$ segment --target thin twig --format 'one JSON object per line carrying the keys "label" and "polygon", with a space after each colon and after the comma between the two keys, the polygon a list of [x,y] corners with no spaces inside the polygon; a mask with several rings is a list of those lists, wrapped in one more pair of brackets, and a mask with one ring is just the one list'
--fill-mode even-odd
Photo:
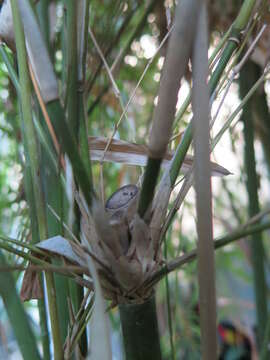
{"label": "thin twig", "polygon": [[99,46],[95,37],[90,27],[89,27],[88,31],[89,31],[90,36],[97,50],[100,57],[101,58],[107,72],[110,80],[112,84],[116,97],[119,98],[121,94],[119,89],[115,81],[112,73],[110,67],[109,67],[107,62],[100,47]]}
{"label": "thin twig", "polygon": [[53,215],[59,222],[59,223],[63,224],[63,225],[65,229],[76,243],[80,244],[80,242],[78,238],[77,238],[69,227],[66,223],[62,221],[60,217],[52,207],[48,204],[47,205],[47,206],[50,211]]}
{"label": "thin twig", "polygon": [[[122,122],[121,121],[128,109],[130,104],[133,100],[135,96],[136,92],[142,81],[145,75],[156,56],[158,54],[170,35],[174,27],[174,24],[169,30],[162,40],[160,44],[154,54],[149,60],[143,71],[141,76],[140,76],[139,80],[134,89],[126,105],[124,110],[119,119],[118,123]],[[117,123],[116,129],[117,129],[119,125]]]}

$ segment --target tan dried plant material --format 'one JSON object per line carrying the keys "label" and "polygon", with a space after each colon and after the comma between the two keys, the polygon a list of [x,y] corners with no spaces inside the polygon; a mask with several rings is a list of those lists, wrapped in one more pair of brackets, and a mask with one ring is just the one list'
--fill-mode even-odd
{"label": "tan dried plant material", "polygon": [[20,293],[20,297],[22,301],[28,301],[32,299],[41,299],[43,298],[43,294],[42,289],[40,283],[39,275],[35,270],[31,269],[31,263],[26,270],[24,275],[21,289]]}
{"label": "tan dried plant material", "polygon": [[[89,144],[90,154],[91,160],[98,161],[104,161],[116,163],[121,163],[127,165],[142,166],[146,166],[147,158],[149,154],[149,150],[147,146],[142,144],[138,144],[116,139],[112,139],[111,143],[107,151],[104,152],[108,143],[109,139],[102,137],[98,137],[91,136],[89,139]],[[231,174],[228,170],[212,161],[211,165],[212,175],[215,176],[225,176]],[[186,173],[193,165],[193,156],[189,155],[186,156],[181,169],[181,172]],[[173,152],[167,151],[163,158],[162,166],[165,168],[168,166],[174,154]]]}
{"label": "tan dried plant material", "polygon": [[[136,215],[137,202],[139,191],[136,185],[126,185],[115,192],[107,201],[104,209],[100,203],[96,202],[91,210],[91,215],[85,208],[82,212],[83,236],[92,250],[95,246],[99,248],[98,252],[102,257],[97,256],[97,251],[89,261],[94,261],[105,298],[112,300],[113,304],[121,303],[127,301],[140,301],[149,296],[149,289],[144,292],[143,284],[156,265],[153,259],[153,249],[150,234],[150,230],[146,223]],[[84,202],[81,195],[77,194],[77,200],[81,209]],[[102,266],[101,259],[105,259],[105,263],[107,267]],[[91,235],[85,233],[89,228]]]}

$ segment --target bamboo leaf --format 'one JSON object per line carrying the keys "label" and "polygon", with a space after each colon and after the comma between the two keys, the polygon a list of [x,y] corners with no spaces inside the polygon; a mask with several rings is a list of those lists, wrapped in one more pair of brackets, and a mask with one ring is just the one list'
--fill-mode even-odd
{"label": "bamboo leaf", "polygon": [[[8,316],[12,326],[20,348],[22,354],[25,359],[41,359],[37,346],[37,343],[35,339],[27,317],[24,310],[21,302],[17,294],[14,280],[12,274],[7,272],[0,272],[0,294],[3,301],[7,310]],[[0,250],[0,264],[6,264],[5,258]]]}
{"label": "bamboo leaf", "polygon": [[56,77],[55,77],[52,65],[46,45],[40,30],[33,10],[28,0],[19,0],[18,5],[19,9],[24,28],[26,40],[29,59],[31,64],[42,95],[43,100],[47,103],[58,98],[58,87]]}
{"label": "bamboo leaf", "polygon": [[45,250],[49,252],[65,258],[70,261],[75,263],[83,267],[87,266],[86,265],[85,261],[79,256],[78,255],[72,246],[72,242],[68,240],[61,236],[55,236],[48,239],[42,241],[35,245],[40,249]]}

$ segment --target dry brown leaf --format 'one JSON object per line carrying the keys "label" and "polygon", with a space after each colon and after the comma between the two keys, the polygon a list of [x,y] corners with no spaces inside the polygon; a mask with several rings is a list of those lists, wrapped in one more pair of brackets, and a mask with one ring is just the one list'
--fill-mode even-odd
{"label": "dry brown leaf", "polygon": [[96,233],[96,231],[94,221],[90,213],[86,207],[86,205],[84,201],[83,202],[83,197],[80,193],[76,191],[75,194],[75,199],[79,207],[82,216],[81,219],[81,228],[82,232],[90,245],[93,251],[99,259],[105,263],[107,263],[107,261],[104,256],[104,254],[102,250],[101,244]]}
{"label": "dry brown leaf", "polygon": [[123,219],[117,220],[110,220],[110,225],[113,229],[117,235],[119,244],[120,244],[122,251],[123,254],[126,254],[129,248],[129,227],[127,221],[126,222],[124,217]]}
{"label": "dry brown leaf", "polygon": [[[92,136],[94,137],[89,137],[89,142],[90,156],[92,160],[101,161],[104,157],[104,161],[121,163],[129,165],[133,165],[144,166],[146,165],[149,152],[147,146],[116,139],[112,139],[111,143],[108,149],[104,155],[104,152],[109,139],[102,137],[96,137]],[[212,175],[215,176],[225,176],[231,173],[223,167],[213,162],[211,163]],[[190,169],[193,164],[193,157],[190,155],[186,155],[184,162],[181,169],[182,172],[185,173]],[[169,163],[173,156],[173,153],[167,152],[164,157],[162,165],[166,167]]]}
{"label": "dry brown leaf", "polygon": [[[149,253],[149,247],[151,247],[150,229],[143,219],[140,218],[138,214],[134,215],[134,220],[132,224],[132,231],[131,229],[132,238],[131,243],[130,250],[132,253],[135,249],[136,251],[136,256],[142,265],[143,267],[143,272],[145,272],[147,265],[148,262],[152,259],[153,259],[153,254]],[[149,258],[146,257],[149,256]]]}
{"label": "dry brown leaf", "polygon": [[165,219],[168,207],[169,199],[172,191],[171,187],[170,176],[167,176],[165,173],[160,183],[158,191],[154,199],[153,212],[150,225],[151,234],[151,238],[153,243],[153,247],[156,254],[160,238],[160,234],[161,228]]}
{"label": "dry brown leaf", "polygon": [[20,297],[22,301],[27,301],[33,299],[42,299],[43,295],[39,279],[39,275],[37,271],[31,269],[31,264],[29,264],[25,272],[20,293]]}
{"label": "dry brown leaf", "polygon": [[123,288],[128,291],[138,286],[142,283],[143,279],[143,273],[141,264],[136,260],[134,259],[128,260],[126,256],[121,256],[113,267],[113,270],[115,274],[115,276]]}
{"label": "dry brown leaf", "polygon": [[115,258],[119,258],[123,252],[116,233],[109,223],[109,216],[105,211],[103,207],[99,202],[95,201],[92,208],[93,219],[95,224],[96,233],[101,241],[102,248],[105,248],[104,246],[106,244],[106,249],[110,249]]}

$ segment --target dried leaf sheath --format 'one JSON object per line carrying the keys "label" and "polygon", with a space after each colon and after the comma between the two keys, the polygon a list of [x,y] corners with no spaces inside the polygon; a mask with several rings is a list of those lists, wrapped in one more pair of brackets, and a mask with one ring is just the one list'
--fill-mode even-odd
{"label": "dried leaf sheath", "polygon": [[[121,163],[124,164],[129,165],[146,166],[147,162],[147,158],[149,155],[149,150],[146,145],[138,144],[116,139],[112,139],[111,143],[108,149],[104,155],[104,151],[108,142],[108,139],[100,136],[90,136],[88,142],[89,142],[90,156],[92,160],[96,161],[100,161],[104,158],[104,161]],[[221,166],[211,161],[211,168],[213,176],[225,176],[231,174],[228,170]],[[181,169],[182,172],[185,173],[192,167],[194,158],[192,156],[187,154]],[[169,164],[172,159],[174,154],[171,152],[167,151],[163,158],[162,166],[166,168]]]}

